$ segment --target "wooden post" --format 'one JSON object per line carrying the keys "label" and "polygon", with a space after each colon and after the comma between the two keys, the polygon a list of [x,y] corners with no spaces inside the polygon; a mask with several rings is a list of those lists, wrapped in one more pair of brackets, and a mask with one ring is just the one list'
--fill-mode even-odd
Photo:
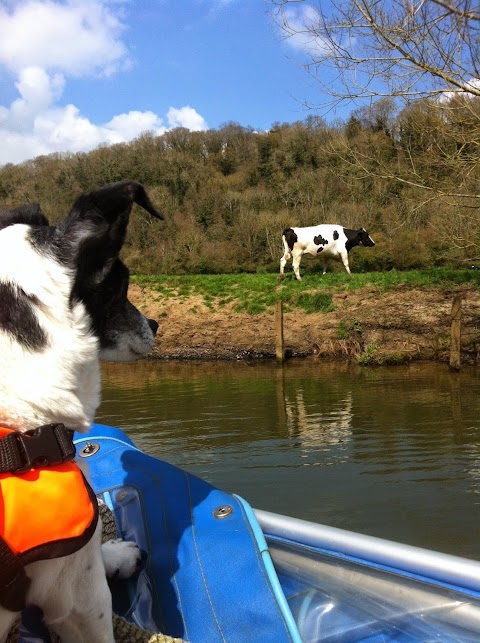
{"label": "wooden post", "polygon": [[284,331],[283,333],[283,300],[277,300],[275,308],[275,327],[276,349],[276,359],[278,364],[283,364],[285,360]]}
{"label": "wooden post", "polygon": [[449,366],[451,370],[460,370],[460,365],[461,359],[460,355],[461,349],[461,315],[462,299],[460,295],[456,295],[453,300],[451,315],[452,320],[451,329],[451,339],[450,362]]}

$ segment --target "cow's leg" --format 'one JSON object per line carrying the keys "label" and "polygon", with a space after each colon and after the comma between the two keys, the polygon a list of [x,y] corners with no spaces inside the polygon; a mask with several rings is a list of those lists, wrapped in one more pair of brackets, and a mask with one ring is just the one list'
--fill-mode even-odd
{"label": "cow's leg", "polygon": [[293,269],[297,280],[301,282],[301,275],[300,277],[299,267],[302,255],[302,251],[298,252],[292,251],[293,261],[292,259]]}
{"label": "cow's leg", "polygon": [[347,254],[346,252],[341,254],[341,259],[347,273],[350,274],[351,274],[350,267],[349,269],[348,252]]}
{"label": "cow's leg", "polygon": [[323,265],[323,275],[325,275],[327,271],[328,263],[328,261],[326,260],[324,260]]}
{"label": "cow's leg", "polygon": [[287,262],[290,258],[291,257],[290,252],[285,252],[280,261],[280,268],[279,279],[282,279],[284,274],[284,269]]}

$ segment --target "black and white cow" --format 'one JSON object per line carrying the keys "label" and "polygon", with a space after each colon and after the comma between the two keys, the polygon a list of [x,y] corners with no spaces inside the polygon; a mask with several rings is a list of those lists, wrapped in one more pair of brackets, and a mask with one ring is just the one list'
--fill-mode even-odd
{"label": "black and white cow", "polygon": [[297,280],[301,281],[299,267],[302,255],[308,253],[322,258],[324,266],[323,274],[326,274],[328,260],[333,259],[342,262],[348,274],[351,274],[348,259],[348,255],[351,249],[360,244],[371,248],[375,243],[364,228],[356,230],[348,229],[336,224],[322,224],[317,226],[289,228],[285,229],[282,236],[284,253],[280,261],[280,280],[283,276],[285,266],[288,260],[292,259],[293,269]]}

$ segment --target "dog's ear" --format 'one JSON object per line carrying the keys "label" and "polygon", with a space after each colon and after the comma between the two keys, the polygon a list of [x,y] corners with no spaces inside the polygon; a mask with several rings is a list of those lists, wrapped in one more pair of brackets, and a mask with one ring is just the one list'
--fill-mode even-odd
{"label": "dog's ear", "polygon": [[150,200],[143,185],[134,181],[123,181],[117,183],[111,184],[85,195],[80,196],[74,204],[71,213],[76,212],[81,216],[88,216],[94,212],[100,214],[104,219],[110,223],[114,223],[118,218],[128,217],[135,202],[155,217],[161,219],[165,218],[155,207]]}
{"label": "dog's ear", "polygon": [[142,184],[132,181],[122,181],[81,196],[76,200],[67,218],[57,228],[62,240],[62,244],[67,243],[75,252],[76,257],[83,261],[87,260],[93,269],[98,269],[109,259],[117,257],[124,241],[130,213],[135,202],[157,219],[164,219],[163,215],[157,210],[150,200]]}
{"label": "dog's ear", "polygon": [[10,209],[0,209],[0,229],[16,224],[25,224],[33,226],[48,226],[49,224],[48,220],[41,209],[40,205],[38,203],[34,203]]}

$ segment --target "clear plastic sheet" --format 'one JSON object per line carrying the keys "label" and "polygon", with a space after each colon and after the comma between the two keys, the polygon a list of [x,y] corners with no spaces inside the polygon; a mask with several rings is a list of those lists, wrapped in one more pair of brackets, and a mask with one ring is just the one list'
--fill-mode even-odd
{"label": "clear plastic sheet", "polygon": [[453,641],[457,643],[480,641],[480,599],[472,592],[464,592],[419,578],[370,565],[366,562],[348,560],[344,558],[319,552],[307,547],[268,540],[269,548],[281,583],[304,642],[373,642]]}

